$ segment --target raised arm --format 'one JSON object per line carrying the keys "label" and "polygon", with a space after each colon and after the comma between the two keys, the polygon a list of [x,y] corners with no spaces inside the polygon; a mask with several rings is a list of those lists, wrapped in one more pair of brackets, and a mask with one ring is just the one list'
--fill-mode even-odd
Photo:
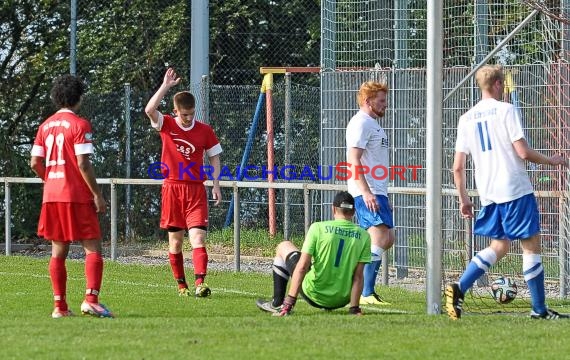
{"label": "raised arm", "polygon": [[173,86],[179,84],[180,80],[173,68],[168,68],[165,74],[164,79],[162,84],[155,94],[151,98],[147,104],[145,108],[145,112],[151,121],[152,125],[154,126],[158,124],[159,115],[158,108],[162,100]]}

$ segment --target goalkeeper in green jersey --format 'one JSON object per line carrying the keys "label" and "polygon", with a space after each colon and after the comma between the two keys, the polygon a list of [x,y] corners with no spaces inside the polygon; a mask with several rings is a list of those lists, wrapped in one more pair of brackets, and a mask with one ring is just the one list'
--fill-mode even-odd
{"label": "goalkeeper in green jersey", "polygon": [[[273,313],[276,316],[290,315],[300,294],[306,302],[315,307],[330,310],[340,308],[350,304],[349,314],[362,315],[359,303],[363,285],[363,264],[371,262],[370,237],[366,231],[351,221],[355,213],[354,198],[347,192],[340,192],[335,197],[332,205],[334,220],[313,223],[309,229],[300,252],[291,241],[283,241],[277,246],[276,255],[273,264],[273,280],[274,290],[273,299],[268,301],[260,299],[255,303],[261,310]],[[285,296],[290,276],[291,282],[287,296]]]}

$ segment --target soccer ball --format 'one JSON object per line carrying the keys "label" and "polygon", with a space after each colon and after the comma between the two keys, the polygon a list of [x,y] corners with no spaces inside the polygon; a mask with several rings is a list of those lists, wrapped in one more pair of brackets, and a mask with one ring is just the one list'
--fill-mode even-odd
{"label": "soccer ball", "polygon": [[500,277],[494,281],[491,285],[491,291],[494,298],[498,303],[503,304],[507,304],[511,302],[516,298],[517,292],[517,286],[515,282],[511,278],[505,277]]}

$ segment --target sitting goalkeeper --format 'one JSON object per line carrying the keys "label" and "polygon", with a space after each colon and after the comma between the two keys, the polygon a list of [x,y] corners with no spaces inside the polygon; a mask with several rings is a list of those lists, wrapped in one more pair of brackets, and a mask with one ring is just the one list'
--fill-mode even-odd
{"label": "sitting goalkeeper", "polygon": [[[277,246],[276,255],[273,264],[273,277],[274,293],[272,301],[257,300],[256,304],[261,310],[273,313],[277,317],[291,314],[299,294],[312,306],[329,310],[344,307],[350,303],[349,314],[362,315],[359,303],[363,285],[363,264],[371,262],[370,238],[367,232],[351,221],[355,212],[354,199],[348,192],[340,192],[335,196],[332,207],[334,220],[318,222],[311,225],[300,252],[291,241],[283,241]],[[291,275],[291,283],[288,294],[285,298],[288,282]]]}

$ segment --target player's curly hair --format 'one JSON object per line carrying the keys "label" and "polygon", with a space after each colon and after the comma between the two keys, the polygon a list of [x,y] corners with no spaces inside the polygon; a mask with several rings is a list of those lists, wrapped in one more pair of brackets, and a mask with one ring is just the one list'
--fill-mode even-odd
{"label": "player's curly hair", "polygon": [[84,93],[85,89],[84,83],[76,76],[70,74],[66,74],[59,77],[54,80],[50,95],[53,103],[59,108],[70,108],[75,106],[81,101],[81,97]]}
{"label": "player's curly hair", "polygon": [[478,85],[482,90],[488,90],[492,88],[496,81],[504,81],[505,77],[502,65],[485,65],[479,69],[476,73],[475,77]]}
{"label": "player's curly hair", "polygon": [[186,91],[182,91],[177,93],[176,93],[173,98],[173,102],[175,107],[179,109],[194,109],[195,107],[195,98],[190,92]]}
{"label": "player's curly hair", "polygon": [[374,81],[367,81],[362,84],[358,92],[357,99],[358,105],[361,106],[365,103],[367,99],[375,97],[378,92],[383,92],[387,93],[389,89],[387,84],[382,83]]}

